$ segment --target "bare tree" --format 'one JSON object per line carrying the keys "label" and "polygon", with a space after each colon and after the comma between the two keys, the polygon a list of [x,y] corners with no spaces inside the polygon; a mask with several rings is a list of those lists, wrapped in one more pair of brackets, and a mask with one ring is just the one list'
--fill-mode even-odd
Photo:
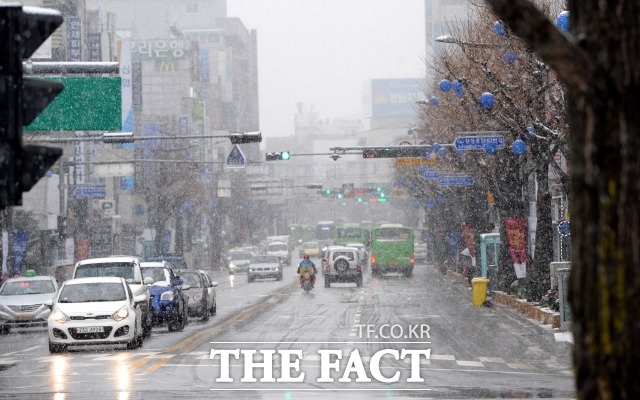
{"label": "bare tree", "polygon": [[573,313],[574,357],[578,394],[580,398],[612,398],[631,399],[640,398],[640,383],[635,372],[640,355],[640,306],[640,243],[640,218],[638,177],[640,173],[638,130],[640,123],[638,88],[640,84],[640,71],[637,67],[640,55],[639,2],[626,0],[601,2],[571,0],[567,1],[571,19],[569,34],[560,31],[530,0],[486,0],[515,33],[524,40],[543,61],[552,67],[566,86],[568,93],[571,157],[572,272],[570,278],[570,299]]}

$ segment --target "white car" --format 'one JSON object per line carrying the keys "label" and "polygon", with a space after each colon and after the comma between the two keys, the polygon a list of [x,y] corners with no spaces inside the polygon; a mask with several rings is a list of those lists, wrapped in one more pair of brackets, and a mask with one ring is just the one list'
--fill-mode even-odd
{"label": "white car", "polygon": [[136,302],[131,289],[125,280],[119,277],[96,277],[94,278],[79,278],[66,281],[60,289],[53,310],[49,316],[48,321],[49,351],[53,353],[64,352],[69,346],[102,344],[113,345],[125,345],[129,350],[142,345],[143,338],[142,315],[141,308]]}
{"label": "white car", "polygon": [[267,255],[273,255],[278,256],[282,265],[289,265],[291,261],[291,256],[289,251],[288,244],[284,242],[273,242],[268,244],[267,249]]}
{"label": "white car", "polygon": [[248,275],[248,282],[251,283],[257,278],[261,279],[264,278],[274,278],[278,281],[282,281],[283,277],[282,265],[280,263],[279,257],[274,255],[259,255],[253,257],[249,266]]}
{"label": "white car", "polygon": [[233,275],[237,273],[243,273],[247,271],[250,261],[253,256],[253,254],[247,251],[230,250],[227,257],[229,274]]}
{"label": "white car", "polygon": [[344,246],[349,247],[356,248],[358,251],[359,258],[363,266],[368,264],[368,253],[364,244],[360,243],[349,243]]}
{"label": "white car", "polygon": [[11,327],[22,327],[43,326],[47,326],[47,319],[51,311],[58,287],[55,279],[51,276],[27,276],[8,280],[0,288],[0,334],[6,334],[10,332]]}

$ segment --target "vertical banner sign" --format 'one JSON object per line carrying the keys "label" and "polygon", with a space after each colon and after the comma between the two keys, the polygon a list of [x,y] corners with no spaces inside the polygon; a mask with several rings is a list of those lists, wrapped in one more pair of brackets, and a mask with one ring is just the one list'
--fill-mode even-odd
{"label": "vertical banner sign", "polygon": [[526,250],[527,242],[526,238],[527,234],[527,218],[521,217],[515,218],[506,218],[505,221],[506,232],[511,258],[515,269],[517,279],[526,278]]}
{"label": "vertical banner sign", "polygon": [[[76,141],[75,144],[74,163],[75,161],[74,174],[74,185],[81,185],[85,184],[85,167],[84,163],[85,159],[84,153],[85,146],[85,142],[80,141]],[[76,132],[76,136],[82,136],[82,132]]]}
{"label": "vertical banner sign", "polygon": [[209,83],[210,81],[209,57],[209,49],[202,49],[200,50],[201,72],[201,80],[204,82]]}
{"label": "vertical banner sign", "polygon": [[128,39],[123,39],[120,51],[120,68],[121,86],[122,132],[133,132],[132,100],[132,73],[131,50],[131,41]]}
{"label": "vertical banner sign", "polygon": [[21,274],[22,261],[23,262],[26,252],[28,244],[28,232],[17,231],[19,232],[13,232],[13,254],[14,270],[13,272],[16,276]]}
{"label": "vertical banner sign", "polygon": [[133,110],[138,111],[142,111],[143,100],[142,93],[142,62],[139,58],[132,61],[132,106]]}
{"label": "vertical banner sign", "polygon": [[70,16],[66,17],[67,31],[66,29],[67,39],[67,61],[73,62],[77,62],[82,61],[82,44],[81,25],[81,21],[80,17]]}
{"label": "vertical banner sign", "polygon": [[471,257],[476,257],[475,241],[474,239],[473,228],[470,224],[466,222],[462,222],[461,227],[466,246],[469,250]]}
{"label": "vertical banner sign", "polygon": [[74,239],[72,238],[66,238],[64,246],[65,252],[65,260],[70,260],[73,264],[74,260],[75,250],[75,246]]}
{"label": "vertical banner sign", "polygon": [[90,240],[85,238],[79,238],[78,240],[77,238],[76,253],[76,261],[81,261],[89,258],[90,242]]}
{"label": "vertical banner sign", "polygon": [[5,280],[5,277],[8,277],[7,262],[9,246],[8,241],[9,243],[8,236],[8,231],[4,230],[2,232],[2,276],[1,274],[2,280]]}
{"label": "vertical banner sign", "polygon": [[101,33],[88,33],[88,60],[91,62],[98,62],[102,61]]}

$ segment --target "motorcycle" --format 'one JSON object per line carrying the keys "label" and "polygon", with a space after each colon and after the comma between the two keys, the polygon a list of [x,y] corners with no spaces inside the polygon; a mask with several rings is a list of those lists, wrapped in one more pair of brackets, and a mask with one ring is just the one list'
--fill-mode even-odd
{"label": "motorcycle", "polygon": [[311,280],[311,276],[309,272],[305,272],[303,276],[303,280],[302,285],[303,290],[307,293],[313,288]]}

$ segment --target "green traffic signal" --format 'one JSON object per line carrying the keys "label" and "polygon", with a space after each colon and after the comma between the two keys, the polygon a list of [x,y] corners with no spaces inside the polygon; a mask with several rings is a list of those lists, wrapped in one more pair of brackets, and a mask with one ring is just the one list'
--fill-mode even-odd
{"label": "green traffic signal", "polygon": [[330,195],[331,193],[331,189],[325,189],[324,193],[327,195]]}
{"label": "green traffic signal", "polygon": [[343,198],[343,194],[340,193],[337,195],[338,199],[342,199]]}
{"label": "green traffic signal", "polygon": [[377,186],[376,189],[377,192],[381,192],[382,190],[383,189],[379,186]]}
{"label": "green traffic signal", "polygon": [[281,160],[289,160],[291,156],[291,155],[289,151],[283,151],[281,154]]}

